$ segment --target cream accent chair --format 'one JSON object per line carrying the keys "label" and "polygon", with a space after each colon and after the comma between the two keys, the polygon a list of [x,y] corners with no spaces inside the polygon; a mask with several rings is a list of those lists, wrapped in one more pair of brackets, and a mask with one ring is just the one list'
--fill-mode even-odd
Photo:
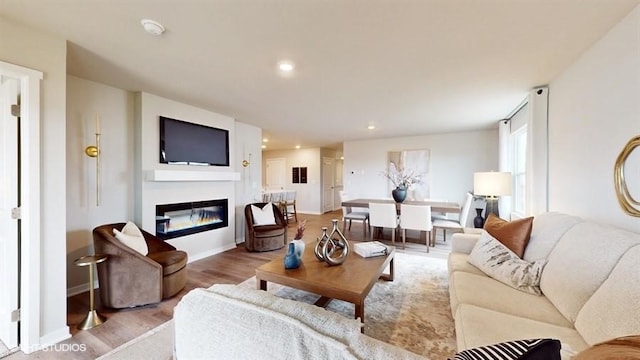
{"label": "cream accent chair", "polygon": [[[369,203],[369,224],[373,227],[388,228],[392,229],[391,233],[392,239],[392,244],[395,244],[395,237],[398,224],[398,217],[395,203]],[[373,231],[370,231],[371,239],[374,239]]]}
{"label": "cream accent chair", "polygon": [[446,233],[447,229],[451,230],[462,231],[466,226],[469,215],[471,209],[471,205],[473,200],[473,195],[467,191],[465,198],[461,211],[459,215],[458,220],[438,219],[433,219],[433,227],[431,245],[435,246],[436,237],[437,229],[443,229],[443,240],[446,241]]}
{"label": "cream accent chair", "polygon": [[[366,237],[367,227],[370,228],[369,217],[369,210],[367,209],[355,208],[358,209],[354,211],[354,208],[342,206],[343,216],[343,233],[346,232],[346,225],[348,220],[349,226],[348,230],[351,231],[351,224],[353,220],[363,222],[363,227],[364,234]],[[339,194],[341,203],[349,199],[348,195],[345,191],[340,191]]]}
{"label": "cream accent chair", "polygon": [[424,230],[426,233],[426,244],[427,252],[429,252],[429,248],[431,236],[431,232],[433,227],[431,217],[431,207],[423,205],[415,205],[401,204],[400,217],[400,221],[399,225],[402,231],[402,237],[403,249],[405,248],[406,238],[406,230],[419,230],[421,235]]}

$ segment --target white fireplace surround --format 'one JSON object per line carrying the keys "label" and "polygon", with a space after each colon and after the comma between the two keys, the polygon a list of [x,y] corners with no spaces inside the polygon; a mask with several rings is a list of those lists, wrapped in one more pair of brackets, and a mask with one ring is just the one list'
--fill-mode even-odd
{"label": "white fireplace surround", "polygon": [[226,116],[147,93],[138,93],[136,97],[135,125],[136,147],[136,193],[135,207],[136,222],[149,232],[155,233],[156,221],[156,205],[172,203],[195,202],[205,199],[228,199],[228,226],[165,240],[175,247],[188,253],[190,262],[218,253],[235,248],[235,185],[240,179],[240,175],[233,166],[200,166],[161,164],[158,157],[159,139],[159,115],[194,123],[229,130],[230,164],[236,164],[235,151],[234,119]]}

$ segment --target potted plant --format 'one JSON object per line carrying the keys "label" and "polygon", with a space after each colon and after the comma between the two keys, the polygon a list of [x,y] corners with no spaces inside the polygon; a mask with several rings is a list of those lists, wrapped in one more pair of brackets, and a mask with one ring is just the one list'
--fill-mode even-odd
{"label": "potted plant", "polygon": [[393,183],[395,187],[392,191],[392,196],[396,202],[402,202],[406,199],[407,191],[412,185],[422,183],[422,174],[418,174],[414,171],[409,169],[398,169],[395,164],[391,161],[388,171],[384,171],[382,174]]}

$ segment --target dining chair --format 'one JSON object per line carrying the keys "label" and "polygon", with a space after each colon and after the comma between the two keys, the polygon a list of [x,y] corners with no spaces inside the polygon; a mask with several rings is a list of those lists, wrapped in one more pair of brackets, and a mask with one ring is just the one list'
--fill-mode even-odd
{"label": "dining chair", "polygon": [[[348,207],[342,206],[343,216],[343,233],[347,231],[346,228],[347,220],[349,224],[348,230],[350,231],[352,222],[353,220],[357,221],[361,221],[363,224],[363,232],[366,237],[367,227],[370,228],[369,209],[354,208]],[[348,194],[344,191],[340,191],[339,194],[341,203],[345,201],[349,200]]]}
{"label": "dining chair", "polygon": [[473,198],[473,195],[467,191],[464,202],[457,220],[453,219],[437,219],[433,220],[433,228],[432,235],[431,246],[435,246],[436,237],[437,233],[437,229],[443,229],[443,241],[447,242],[446,241],[446,233],[447,229],[452,230],[463,230],[466,226]]}
{"label": "dining chair", "polygon": [[297,216],[296,203],[296,190],[285,190],[284,195],[283,204],[285,220],[286,220],[288,224],[292,217],[294,219],[294,223],[298,222]]}
{"label": "dining chair", "polygon": [[[391,228],[392,244],[395,244],[395,236],[398,225],[398,219],[396,205],[395,203],[369,203],[369,223],[370,227],[379,228]],[[373,231],[370,231],[371,240],[374,239]]]}
{"label": "dining chair", "polygon": [[405,248],[406,238],[406,230],[419,230],[421,236],[423,231],[426,232],[425,243],[427,248],[427,252],[429,252],[429,248],[431,236],[431,232],[433,227],[431,217],[431,207],[426,205],[415,205],[401,204],[400,217],[399,225],[402,232],[402,237],[403,249]]}

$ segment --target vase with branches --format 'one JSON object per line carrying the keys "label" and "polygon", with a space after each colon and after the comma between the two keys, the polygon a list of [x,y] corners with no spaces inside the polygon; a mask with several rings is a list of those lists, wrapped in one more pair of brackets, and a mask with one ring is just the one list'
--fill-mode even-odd
{"label": "vase with branches", "polygon": [[423,181],[422,174],[417,173],[413,170],[409,169],[398,168],[393,162],[391,162],[388,170],[382,172],[382,175],[392,182],[395,187],[392,191],[392,196],[396,202],[402,202],[406,199],[407,191],[413,184],[421,184]]}

